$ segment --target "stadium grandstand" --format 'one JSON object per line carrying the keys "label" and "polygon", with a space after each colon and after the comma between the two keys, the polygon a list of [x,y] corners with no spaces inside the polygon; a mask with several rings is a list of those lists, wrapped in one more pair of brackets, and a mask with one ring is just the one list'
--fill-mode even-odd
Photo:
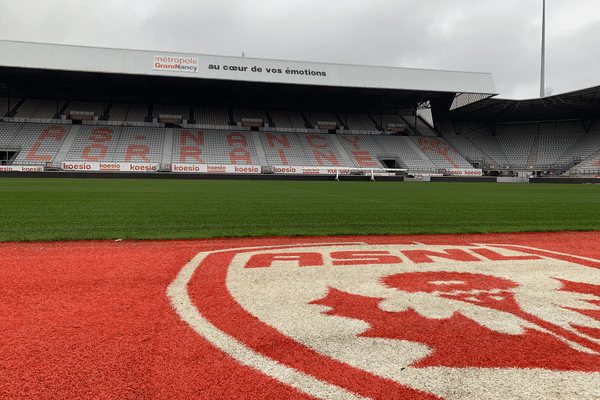
{"label": "stadium grandstand", "polygon": [[533,100],[497,100],[492,75],[483,73],[343,65],[162,52],[95,48],[6,41],[0,43],[0,173],[41,171],[95,172],[277,174],[405,174],[423,179],[432,176],[454,175],[469,176],[495,175],[525,178],[532,176],[600,177],[600,87]]}

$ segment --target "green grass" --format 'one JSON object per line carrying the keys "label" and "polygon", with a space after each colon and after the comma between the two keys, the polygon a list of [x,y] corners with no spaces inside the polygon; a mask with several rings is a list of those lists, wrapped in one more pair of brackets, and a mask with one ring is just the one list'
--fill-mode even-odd
{"label": "green grass", "polygon": [[309,182],[134,180],[0,178],[1,203],[0,208],[0,241],[104,239],[159,239],[249,236],[452,233],[472,233],[574,230],[600,230],[600,185],[456,183],[387,182]]}

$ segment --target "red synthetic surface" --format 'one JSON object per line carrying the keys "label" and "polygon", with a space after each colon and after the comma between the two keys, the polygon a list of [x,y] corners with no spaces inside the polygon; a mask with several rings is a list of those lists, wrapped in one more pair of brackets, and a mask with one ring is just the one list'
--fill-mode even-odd
{"label": "red synthetic surface", "polygon": [[[420,243],[431,244],[462,245],[473,243],[501,243],[526,246],[600,259],[600,232],[547,234],[443,235],[380,237],[230,239],[150,242],[142,241],[104,242],[0,243],[0,398],[150,398],[154,399],[189,398],[217,399],[222,398],[311,398],[261,373],[241,365],[201,338],[175,313],[166,295],[166,289],[184,265],[199,252],[251,246],[290,245],[302,243],[358,241],[374,244]],[[377,377],[364,376],[361,382],[348,382],[346,387],[363,386],[367,396],[377,391]],[[285,352],[291,348],[283,344],[273,350]],[[310,373],[311,365],[301,367]],[[599,318],[590,310],[590,317]]]}

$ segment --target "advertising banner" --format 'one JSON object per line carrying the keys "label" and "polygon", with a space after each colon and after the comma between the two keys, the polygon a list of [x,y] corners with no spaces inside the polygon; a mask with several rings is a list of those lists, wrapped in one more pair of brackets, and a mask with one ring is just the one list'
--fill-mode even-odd
{"label": "advertising banner", "polygon": [[79,71],[103,73],[145,75],[164,75],[247,82],[258,82],[333,86],[351,88],[395,89],[409,90],[491,94],[497,93],[491,73],[432,70],[427,69],[366,66],[279,60],[270,60],[247,57],[233,57],[198,54],[184,54],[165,51],[153,51],[95,48],[79,46],[22,42],[2,40],[0,44],[0,64],[7,67]]}
{"label": "advertising banner", "polygon": [[41,166],[27,166],[12,165],[8,166],[0,166],[0,172],[9,172],[13,171],[26,172],[43,172],[44,168]]}
{"label": "advertising banner", "polygon": [[272,169],[274,173],[279,174],[303,174],[326,175],[335,175],[337,170],[341,174],[350,174],[350,170],[346,169],[340,169],[338,170],[334,168],[330,169],[322,169],[319,167],[313,167],[291,166],[273,166]]}
{"label": "advertising banner", "polygon": [[255,165],[224,165],[202,164],[182,164],[174,163],[171,167],[171,172],[190,173],[221,173],[244,174],[257,174],[261,173],[261,166]]}
{"label": "advertising banner", "polygon": [[[396,173],[390,172],[375,172],[374,171],[373,176],[396,176]],[[370,175],[370,173],[368,172],[366,173]]]}
{"label": "advertising banner", "polygon": [[481,169],[448,169],[440,172],[447,174],[461,176],[482,176],[483,174]]}
{"label": "advertising banner", "polygon": [[[104,167],[107,168],[113,168],[113,166],[120,166],[120,171],[137,172],[155,172],[159,170],[159,163],[114,163],[110,164],[105,164]],[[102,172],[108,169],[102,169],[103,167],[102,162],[100,166]]]}
{"label": "advertising banner", "polygon": [[412,175],[416,180],[430,181],[430,177],[441,177],[444,175],[440,173],[416,173]]}
{"label": "advertising banner", "polygon": [[159,163],[136,163],[114,162],[110,163],[104,162],[62,162],[62,169],[66,171],[97,171],[106,172],[110,171],[117,172],[154,172],[159,170]]}
{"label": "advertising banner", "polygon": [[67,171],[99,171],[100,166],[100,162],[62,162],[61,169]]}
{"label": "advertising banner", "polygon": [[[339,169],[335,167],[328,168],[320,167],[285,166],[273,166],[272,169],[275,174],[298,174],[333,175],[337,173],[340,175],[348,175],[354,173],[358,173],[362,172],[367,175],[371,175],[371,169],[367,168],[361,169],[357,168]],[[395,176],[395,172],[383,172],[379,169],[373,169],[373,176]]]}

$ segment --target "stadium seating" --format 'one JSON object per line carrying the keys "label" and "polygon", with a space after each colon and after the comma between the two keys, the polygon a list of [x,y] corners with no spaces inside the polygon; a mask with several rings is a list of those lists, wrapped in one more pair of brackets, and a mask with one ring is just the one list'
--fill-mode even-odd
{"label": "stadium seating", "polygon": [[229,119],[227,109],[223,108],[216,108],[198,107],[194,107],[194,117],[197,124],[205,125],[224,126],[229,126]]}
{"label": "stadium seating", "polygon": [[438,168],[416,145],[409,137],[403,136],[375,135],[373,137],[380,147],[386,151],[386,156],[396,156],[403,167],[407,168],[411,172],[416,172],[429,173],[438,172]]}
{"label": "stadium seating", "polygon": [[[287,112],[283,111],[272,111],[271,114],[272,119],[276,127],[281,129],[282,128],[293,128],[292,122],[291,122]],[[304,125],[301,126],[304,127]]]}
{"label": "stadium seating", "polygon": [[[572,135],[576,133],[581,131],[582,126],[580,121],[562,121],[558,122],[547,122],[539,124],[538,135],[559,135],[557,136],[566,135]],[[580,136],[582,133],[580,134],[575,134]]]}
{"label": "stadium seating", "polygon": [[600,131],[593,131],[585,134],[558,159],[556,163],[567,163],[571,168],[566,172],[565,176],[578,176],[588,174],[595,177],[595,176],[600,175]]}
{"label": "stadium seating", "polygon": [[528,135],[526,136],[497,136],[496,138],[505,155],[508,160],[508,164],[513,168],[525,168],[527,165],[528,158],[533,145],[535,136]]}
{"label": "stadium seating", "polygon": [[62,108],[65,102],[63,101],[42,100],[32,99],[28,99],[17,109],[15,117],[22,118],[52,119]]}
{"label": "stadium seating", "polygon": [[376,141],[373,135],[358,135],[342,134],[337,136],[347,154],[349,154],[354,166],[358,168],[363,167],[384,167],[379,160],[379,158],[385,158],[386,153]]}
{"label": "stadium seating", "polygon": [[268,165],[318,166],[363,167],[383,167],[377,158],[384,153],[372,136],[312,134],[297,133],[265,132],[260,134],[262,146],[265,152]]}
{"label": "stadium seating", "polygon": [[419,118],[417,121],[416,129],[418,133],[419,133],[423,136],[428,136],[433,137],[437,136],[437,134],[426,122]]}
{"label": "stadium seating", "polygon": [[189,118],[189,107],[184,106],[172,105],[155,105],[153,109],[153,117],[158,119],[160,115],[181,115],[183,120],[187,120],[191,118]]}
{"label": "stadium seating", "polygon": [[101,161],[108,162],[112,161],[112,156],[117,153],[117,148],[122,127],[109,127],[87,126],[81,126],[79,131],[64,159],[65,162],[88,162]]}
{"label": "stadium seating", "polygon": [[126,121],[129,108],[129,104],[121,103],[113,103],[111,108],[110,111],[109,120],[112,121]]}
{"label": "stadium seating", "polygon": [[2,123],[0,126],[0,146],[8,148],[13,142],[13,138],[15,137],[25,124],[23,123]]}
{"label": "stadium seating", "polygon": [[264,110],[260,110],[238,109],[234,109],[233,112],[234,122],[242,122],[243,119],[257,119],[262,120],[264,124],[268,121]]}
{"label": "stadium seating", "polygon": [[587,133],[582,136],[567,150],[556,160],[556,165],[567,165],[571,167],[573,163],[578,163],[589,157],[597,151],[600,150],[600,131],[593,131]]}
{"label": "stadium seating", "polygon": [[407,124],[407,122],[401,117],[397,115],[372,115],[372,116],[376,123],[380,125],[383,129],[387,128],[388,124]]}
{"label": "stadium seating", "polygon": [[150,163],[160,163],[162,160],[165,129],[161,128],[82,126],[65,157],[66,162],[90,162],[94,161],[115,162]]}
{"label": "stadium seating", "polygon": [[144,122],[147,116],[148,112],[148,106],[145,104],[135,104],[117,103],[113,103],[109,115],[109,120],[112,121],[133,122],[138,123]]}
{"label": "stadium seating", "polygon": [[351,167],[353,166],[347,154],[340,152],[339,146],[335,144],[331,136],[327,134],[314,134],[298,133],[297,136],[308,162],[308,166],[321,166],[325,167],[330,166],[340,166]]}
{"label": "stadium seating", "polygon": [[[11,108],[16,110],[14,117],[5,116],[8,110],[8,99],[2,98],[0,102],[4,122],[0,122],[0,150],[18,150],[14,165],[43,165],[48,162],[58,165],[61,161],[78,162],[101,160],[107,162],[191,163],[357,167],[382,166],[381,159],[392,159],[413,172],[436,172],[442,169],[459,168],[472,168],[471,162],[498,169],[542,169],[554,167],[567,168],[579,163],[572,173],[588,167],[595,168],[596,152],[600,151],[600,132],[594,131],[584,134],[580,122],[559,122],[497,125],[495,132],[480,126],[458,126],[458,131],[464,128],[464,134],[445,133],[441,138],[423,119],[408,115],[377,115],[298,111],[212,108],[195,106],[191,115],[189,106],[64,101],[11,99]],[[109,121],[84,121],[82,126],[73,127],[68,117],[71,111],[93,112],[98,118],[109,112]],[[261,128],[256,132],[251,132],[249,127],[234,127],[230,125],[243,119],[260,119],[266,124],[270,116],[275,126]],[[170,130],[155,122],[159,115],[182,115],[184,126]],[[388,135],[377,130],[380,123],[385,130],[388,124],[407,124],[413,136]],[[319,121],[337,123],[339,128],[334,136],[309,126],[306,121],[315,128]],[[155,121],[147,119],[150,111]]]}
{"label": "stadium seating", "polygon": [[268,164],[277,166],[282,165],[303,166],[307,166],[311,165],[308,160],[300,143],[298,136],[293,133],[269,132],[261,132],[260,135],[261,143],[265,153]]}
{"label": "stadium seating", "polygon": [[[550,129],[546,129],[544,134],[519,136],[515,135],[489,136],[474,133],[464,136],[450,134],[442,136],[449,143],[466,159],[472,162],[479,162],[495,168],[540,169],[563,168],[590,156],[595,150],[600,149],[600,136],[593,132],[584,135],[566,132],[559,134],[550,134]],[[553,132],[558,131],[552,127]]]}
{"label": "stadium seating", "polygon": [[[44,165],[48,162],[52,162],[59,150],[71,126],[67,125],[51,124],[23,123],[20,129],[15,133],[6,146],[9,148],[21,149],[14,161],[14,165]],[[3,131],[5,124],[3,124]]]}
{"label": "stadium seating", "polygon": [[444,135],[443,138],[460,154],[468,161],[475,163],[479,163],[488,166],[494,165],[495,162],[486,154],[465,136],[451,135]]}
{"label": "stadium seating", "polygon": [[150,163],[160,163],[162,159],[164,136],[165,129],[159,128],[152,128],[124,127],[119,138],[115,152],[110,160],[114,162],[127,162]]}
{"label": "stadium seating", "polygon": [[0,117],[2,117],[9,114],[10,111],[19,103],[21,99],[15,99],[11,98],[10,101],[10,109],[9,106],[9,99],[4,97],[0,97]]}
{"label": "stadium seating", "polygon": [[353,167],[354,165],[349,157],[343,150],[340,143],[335,143],[331,135],[325,134],[293,133],[285,133],[274,132],[270,133],[261,133],[261,141],[266,155],[267,161],[273,165],[317,166],[338,166]]}
{"label": "stadium seating", "polygon": [[339,122],[337,118],[334,113],[330,113],[320,112],[321,113],[313,112],[304,113],[309,123],[316,129],[318,122],[332,122],[339,126]]}
{"label": "stadium seating", "polygon": [[173,139],[172,162],[194,164],[202,163],[208,164],[261,165],[252,132],[244,131],[230,131],[187,129],[173,129]]}
{"label": "stadium seating", "polygon": [[600,175],[600,150],[588,157],[580,163],[569,170],[566,174],[568,176],[586,175],[595,176],[593,177]]}
{"label": "stadium seating", "polygon": [[539,136],[539,145],[536,167],[550,167],[556,164],[560,157],[580,139],[581,135],[566,134],[564,135],[545,135]]}
{"label": "stadium seating", "polygon": [[71,111],[93,112],[96,117],[101,117],[104,113],[104,108],[102,103],[94,102],[70,101],[65,109],[64,114],[69,118]]}
{"label": "stadium seating", "polygon": [[292,129],[305,129],[305,124],[301,114],[297,111],[273,111],[271,114],[273,122],[274,122],[277,128]]}
{"label": "stadium seating", "polygon": [[418,147],[439,169],[466,168],[472,168],[472,165],[467,161],[455,150],[446,142],[442,138],[436,137],[411,137],[411,139]]}
{"label": "stadium seating", "polygon": [[145,104],[130,104],[128,109],[127,116],[125,121],[130,122],[143,122],[148,114],[148,106]]}
{"label": "stadium seating", "polygon": [[496,138],[497,137],[476,134],[472,134],[467,137],[472,143],[490,157],[496,167],[505,168],[510,167],[510,162],[507,157],[504,151],[498,142]]}
{"label": "stadium seating", "polygon": [[349,130],[356,131],[377,131],[377,127],[369,117],[368,115],[364,114],[345,114],[340,116]]}

